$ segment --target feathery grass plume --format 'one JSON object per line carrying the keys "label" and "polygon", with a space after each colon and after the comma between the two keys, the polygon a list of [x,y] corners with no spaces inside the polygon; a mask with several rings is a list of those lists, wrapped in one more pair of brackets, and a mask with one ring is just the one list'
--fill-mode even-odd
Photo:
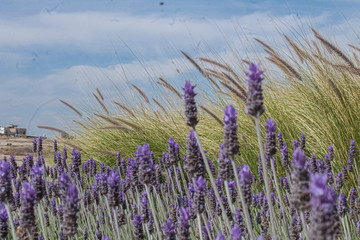
{"label": "feathery grass plume", "polygon": [[307,60],[309,57],[307,53],[299,48],[292,39],[290,39],[287,35],[283,34],[284,37],[293,49],[296,54],[302,63],[303,62],[305,61],[305,57]]}
{"label": "feathery grass plume", "polygon": [[103,95],[99,89],[100,88],[96,88],[96,90],[102,101],[104,101],[104,99]]}
{"label": "feathery grass plume", "polygon": [[169,82],[164,79],[165,78],[160,77],[159,80],[161,81],[157,83],[159,84],[170,90],[175,94],[181,99],[182,99],[182,97],[178,90],[175,89]]}
{"label": "feathery grass plume", "polygon": [[67,106],[71,109],[81,117],[82,117],[82,115],[75,107],[68,103],[63,100],[60,99],[59,101],[63,103],[63,104]]}
{"label": "feathery grass plume", "polygon": [[219,82],[224,86],[228,89],[228,90],[234,94],[240,99],[245,102],[246,100],[246,95],[241,94],[241,93],[234,88],[228,84],[224,82]]}
{"label": "feathery grass plume", "polygon": [[36,126],[38,127],[36,128],[45,129],[58,132],[63,134],[67,136],[70,136],[67,132],[61,129],[49,126],[38,125],[40,126]]}
{"label": "feathery grass plume", "polygon": [[100,100],[98,96],[94,93],[93,94],[93,95],[98,102],[106,113],[109,114],[109,111],[102,100]]}
{"label": "feathery grass plume", "polygon": [[206,108],[204,105],[200,104],[199,103],[199,107],[211,116],[222,126],[224,126],[224,124],[222,120],[218,117],[217,116],[217,115],[213,113],[210,109]]}
{"label": "feathery grass plume", "polygon": [[343,59],[345,63],[347,63],[350,67],[354,67],[354,65],[347,56],[336,47],[327,40],[320,35],[314,28],[311,28],[312,31],[317,39],[321,40],[320,41],[326,48],[330,53],[334,52],[336,54],[342,59]]}
{"label": "feathery grass plume", "polygon": [[136,118],[136,117],[134,113],[131,109],[120,103],[115,101],[113,101],[115,105],[116,104],[117,105],[128,113],[133,117]]}
{"label": "feathery grass plume", "polygon": [[130,84],[131,86],[135,88],[138,92],[144,99],[148,104],[149,102],[149,100],[145,93],[138,87],[135,85],[131,83]]}
{"label": "feathery grass plume", "polygon": [[167,114],[167,112],[164,106],[158,101],[154,98],[151,99],[157,104],[155,105],[159,106],[164,113]]}

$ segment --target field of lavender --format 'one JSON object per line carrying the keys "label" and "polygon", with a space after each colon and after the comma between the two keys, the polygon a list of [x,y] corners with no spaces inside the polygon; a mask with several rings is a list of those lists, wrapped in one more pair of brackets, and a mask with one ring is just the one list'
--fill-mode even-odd
{"label": "field of lavender", "polygon": [[170,240],[201,239],[232,240],[249,239],[309,239],[313,240],[356,239],[360,238],[360,202],[357,189],[353,188],[348,192],[344,186],[350,177],[356,179],[359,173],[355,157],[356,150],[355,142],[351,140],[347,167],[337,173],[332,166],[335,160],[333,147],[329,146],[323,160],[304,154],[307,147],[305,134],[301,134],[300,142],[295,140],[290,148],[283,140],[283,134],[277,131],[277,124],[271,117],[266,120],[264,142],[260,119],[265,112],[262,90],[263,73],[258,65],[250,64],[247,79],[248,87],[245,112],[253,119],[253,128],[258,140],[258,173],[251,172],[249,165],[237,165],[246,149],[240,149],[238,137],[237,110],[231,105],[226,106],[224,112],[223,142],[219,146],[219,156],[216,168],[203,148],[196,128],[199,121],[194,85],[187,81],[183,89],[186,123],[191,129],[186,140],[186,154],[181,154],[180,146],[171,138],[167,140],[168,150],[155,160],[149,144],[139,145],[133,158],[123,159],[118,151],[116,166],[110,167],[91,159],[84,162],[79,151],[73,149],[69,160],[66,146],[61,152],[54,140],[54,163],[46,162],[42,156],[42,138],[33,140],[33,153],[24,158],[22,166],[18,166],[14,158],[0,162],[0,197],[3,205],[0,214],[0,234],[3,239],[164,239]]}

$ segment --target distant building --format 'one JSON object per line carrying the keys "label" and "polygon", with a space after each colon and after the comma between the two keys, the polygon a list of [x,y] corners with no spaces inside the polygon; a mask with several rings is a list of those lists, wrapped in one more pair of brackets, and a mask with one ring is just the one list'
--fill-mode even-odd
{"label": "distant building", "polygon": [[13,124],[11,124],[6,127],[0,127],[0,135],[10,136],[19,137],[26,137],[26,128],[18,128],[18,126]]}

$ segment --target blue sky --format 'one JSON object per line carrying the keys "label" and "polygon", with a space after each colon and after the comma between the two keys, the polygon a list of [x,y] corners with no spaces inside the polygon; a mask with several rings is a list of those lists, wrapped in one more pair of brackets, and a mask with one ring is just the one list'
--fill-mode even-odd
{"label": "blue sky", "polygon": [[[165,0],[161,1],[143,0],[96,1],[88,0],[66,0],[62,1],[34,0],[21,1],[11,0],[0,0],[0,126],[14,123],[30,129],[30,134],[52,136],[54,133],[35,128],[39,125],[48,125],[64,128],[64,121],[69,122],[77,117],[57,100],[63,99],[77,106],[88,102],[91,92],[97,87],[106,92],[111,92],[110,78],[120,85],[130,81],[146,87],[149,79],[161,76],[171,79],[177,78],[173,62],[184,58],[178,52],[182,50],[195,57],[200,53],[205,54],[211,49],[225,58],[231,56],[229,46],[237,46],[239,31],[250,39],[254,37],[274,43],[280,38],[278,31],[289,32],[291,27],[297,31],[299,27],[294,19],[298,19],[306,26],[310,24],[329,36],[348,43],[359,44],[359,20],[360,0],[329,1],[325,0],[290,1],[278,0],[249,0],[245,1],[225,0],[199,0],[185,1]],[[246,42],[243,47],[239,47],[239,51],[246,54]],[[137,59],[147,66],[147,73]],[[190,71],[186,66],[181,71]],[[124,80],[123,69],[128,79]]]}

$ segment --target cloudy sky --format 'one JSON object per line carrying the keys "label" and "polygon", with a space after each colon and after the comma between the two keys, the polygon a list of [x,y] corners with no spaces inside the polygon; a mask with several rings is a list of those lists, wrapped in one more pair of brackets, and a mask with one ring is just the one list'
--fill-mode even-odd
{"label": "cloudy sky", "polygon": [[[30,134],[52,136],[53,133],[36,128],[37,125],[48,125],[63,128],[65,119],[71,120],[76,116],[58,101],[63,99],[77,106],[87,102],[92,91],[97,87],[105,91],[105,86],[109,88],[111,80],[119,85],[133,82],[146,88],[148,79],[163,76],[171,80],[177,77],[173,61],[184,58],[179,53],[180,49],[195,57],[201,52],[211,51],[226,56],[231,50],[231,46],[238,46],[240,35],[245,39],[257,38],[271,42],[279,39],[279,31],[283,32],[300,31],[301,26],[297,23],[301,22],[303,29],[312,24],[325,35],[359,45],[359,21],[360,0],[286,0],[183,0],[179,1],[171,0],[154,1],[150,0],[76,0],[53,1],[43,0],[0,0],[0,127],[12,123],[28,128]],[[248,50],[239,47],[239,51],[249,54]]]}

